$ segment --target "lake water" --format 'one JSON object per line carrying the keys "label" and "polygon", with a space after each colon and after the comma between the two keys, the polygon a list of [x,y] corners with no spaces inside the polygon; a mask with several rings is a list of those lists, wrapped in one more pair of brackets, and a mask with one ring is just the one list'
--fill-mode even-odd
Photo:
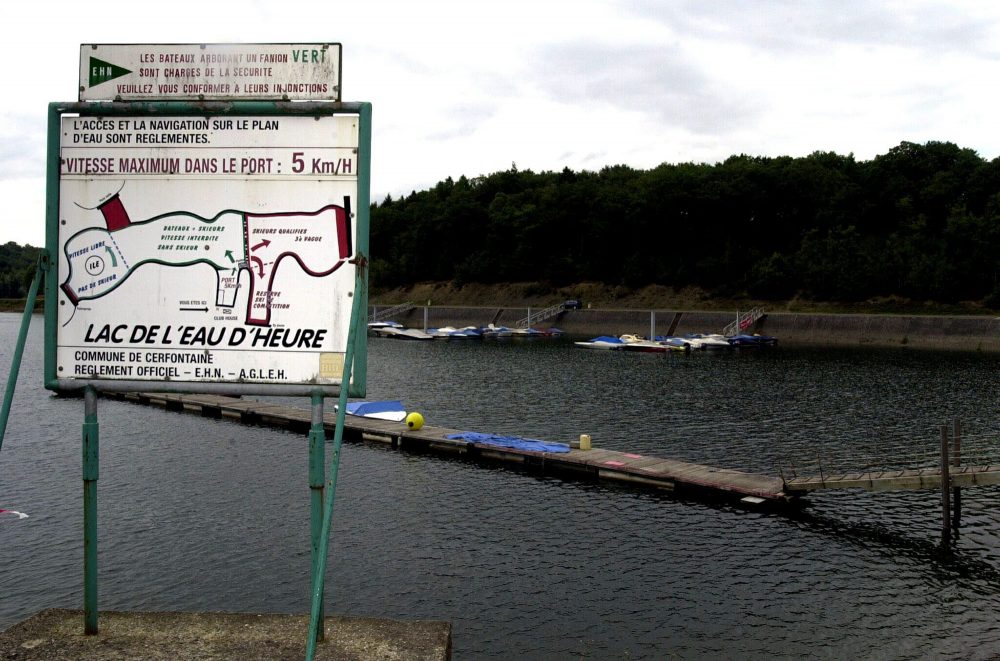
{"label": "lake water", "polygon": [[[341,466],[327,578],[327,613],[452,621],[456,659],[871,658],[988,658],[1000,653],[1000,517],[995,487],[965,489],[962,530],[950,544],[942,547],[937,492],[820,492],[800,514],[769,513],[606,484],[586,483],[348,442]],[[626,354],[575,349],[568,341],[412,343],[372,338],[369,342],[369,398],[398,398],[434,425],[567,441],[588,432],[598,446],[773,474],[821,458],[826,467],[863,465],[937,450],[940,425],[960,417],[967,449],[1000,457],[997,427],[1000,356],[906,351],[789,349],[682,355]],[[101,470],[99,484],[100,609],[309,612],[309,504],[306,436],[100,399]],[[28,512],[31,518],[0,517],[0,629],[46,607],[82,608],[82,502],[80,444],[83,400],[55,398],[41,388],[43,319],[35,316],[0,461],[0,507]],[[21,315],[0,314],[0,374],[5,380]],[[305,399],[277,399],[307,408]]]}

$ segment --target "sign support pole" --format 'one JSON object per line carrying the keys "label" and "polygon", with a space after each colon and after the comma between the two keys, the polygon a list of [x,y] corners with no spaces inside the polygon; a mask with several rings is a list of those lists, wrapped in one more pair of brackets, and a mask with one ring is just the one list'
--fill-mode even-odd
{"label": "sign support pole", "polygon": [[357,258],[357,273],[350,326],[346,349],[343,374],[336,417],[336,424],[333,442],[333,455],[331,459],[324,497],[323,517],[319,548],[313,568],[312,584],[312,599],[309,631],[307,640],[306,661],[313,661],[321,624],[320,619],[322,611],[325,574],[331,524],[344,428],[348,396],[354,364],[355,345],[358,324],[354,322],[362,318],[361,302],[366,300],[367,280],[365,255],[359,252]]}
{"label": "sign support pole", "polygon": [[[54,266],[45,283],[45,388],[62,392],[83,390],[82,471],[84,491],[84,635],[98,634],[97,483],[99,475],[98,393],[144,390],[154,382],[165,392],[310,395],[309,463],[312,605],[307,657],[312,659],[317,641],[323,641],[323,590],[331,520],[348,396],[365,396],[367,349],[363,313],[367,308],[367,269],[370,193],[371,104],[341,102],[341,44],[81,44],[79,103],[49,103],[46,184],[46,243],[31,290],[0,419],[1,446],[31,311],[42,276]],[[146,305],[133,290],[82,308],[87,313],[73,321],[80,302],[104,299],[142,264],[190,266],[198,261],[216,269],[215,313],[211,314],[210,292],[194,301],[172,281],[170,295],[128,324],[107,324],[115,305]],[[168,79],[153,93],[161,69],[138,67],[140,62],[189,61],[207,54],[232,61],[274,55],[275,66],[263,98],[231,81],[228,70],[192,68],[176,77],[189,81],[183,90]],[[277,255],[293,254],[309,277],[329,279],[313,285],[331,293],[334,306],[313,306],[286,291],[279,324],[270,318]],[[132,219],[119,193],[130,183],[127,195],[140,198],[154,188],[159,215]],[[330,468],[326,468],[324,396],[340,395]],[[119,351],[137,343],[175,345],[162,350],[179,365],[143,364],[139,351]],[[252,334],[251,346],[239,355],[245,362],[226,363],[234,354],[210,353],[228,335],[230,353]],[[169,237],[147,223],[181,216],[194,227],[170,227]],[[227,180],[247,183],[242,206],[232,207]],[[128,145],[127,152],[112,154],[99,147],[105,135]],[[178,137],[168,148],[138,138],[160,132]],[[111,234],[130,231],[128,256]],[[353,298],[349,327],[345,327],[343,294]],[[250,271],[250,293],[239,292],[243,271]],[[200,346],[212,367],[185,367],[179,363],[203,363]],[[246,314],[239,320],[238,297],[247,296]],[[189,151],[187,143],[203,143],[209,153]],[[353,292],[348,269],[332,274],[346,264],[354,264]],[[208,250],[192,263],[188,250]],[[199,203],[185,207],[194,188]],[[82,342],[94,352],[74,351]],[[339,385],[334,381],[339,367],[344,373]],[[266,239],[265,234],[296,235]]]}
{"label": "sign support pole", "polygon": [[[312,415],[309,436],[309,468],[311,543],[311,564],[314,573],[317,565],[323,522],[323,512],[325,477],[325,438],[323,396],[321,392],[313,392],[311,396],[312,400]],[[324,638],[324,627],[320,626],[316,632],[316,641],[321,642]],[[323,622],[323,604],[321,598],[319,606],[319,620]]]}
{"label": "sign support pole", "polygon": [[24,346],[40,283],[43,277],[43,258],[40,256],[34,277],[29,288],[21,325],[13,356],[2,407],[0,411],[0,449],[2,449],[3,441],[15,390]]}
{"label": "sign support pole", "polygon": [[84,635],[96,635],[98,631],[97,533],[97,484],[99,469],[99,428],[97,418],[97,392],[92,386],[87,386],[84,391],[85,418],[83,428],[82,458],[83,463],[84,509]]}

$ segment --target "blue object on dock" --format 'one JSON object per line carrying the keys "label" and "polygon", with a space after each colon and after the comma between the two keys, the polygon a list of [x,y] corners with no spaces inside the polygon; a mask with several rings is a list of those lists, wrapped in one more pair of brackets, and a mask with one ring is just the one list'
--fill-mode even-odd
{"label": "blue object on dock", "polygon": [[384,400],[386,401],[366,402],[353,402],[347,404],[347,413],[360,416],[365,416],[378,413],[397,412],[401,412],[405,411],[401,401],[397,400]]}
{"label": "blue object on dock", "polygon": [[555,443],[521,437],[475,432],[461,432],[454,434],[450,434],[445,437],[452,440],[465,440],[470,442],[481,443],[522,450],[556,453],[569,453],[570,447],[565,444]]}
{"label": "blue object on dock", "polygon": [[[400,422],[404,420],[406,416],[406,412],[401,401],[397,400],[383,400],[385,401],[367,402],[367,401],[348,403],[346,409],[347,414],[357,416]],[[337,410],[339,408],[336,404],[333,409]]]}

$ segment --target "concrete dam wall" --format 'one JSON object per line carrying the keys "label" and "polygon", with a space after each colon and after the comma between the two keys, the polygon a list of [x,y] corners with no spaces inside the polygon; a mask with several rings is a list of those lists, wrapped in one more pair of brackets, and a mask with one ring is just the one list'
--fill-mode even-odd
{"label": "concrete dam wall", "polygon": [[[970,316],[878,315],[848,314],[813,314],[776,312],[766,314],[750,331],[775,336],[785,345],[887,346],[995,352],[1000,351],[1000,317]],[[656,334],[717,333],[736,318],[735,312],[709,312],[699,311],[584,309],[566,310],[533,326],[540,327],[556,327],[573,336],[620,335],[626,333],[649,335],[652,329]],[[512,326],[529,315],[526,307],[476,307],[418,306],[391,319],[409,327],[421,329],[425,327],[502,325]]]}

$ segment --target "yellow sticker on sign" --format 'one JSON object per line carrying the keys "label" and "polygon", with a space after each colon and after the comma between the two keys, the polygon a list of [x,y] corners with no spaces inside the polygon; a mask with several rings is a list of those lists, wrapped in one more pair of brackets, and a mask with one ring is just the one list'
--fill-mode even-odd
{"label": "yellow sticker on sign", "polygon": [[344,353],[325,352],[319,354],[319,376],[322,378],[337,378],[342,376],[344,365]]}

